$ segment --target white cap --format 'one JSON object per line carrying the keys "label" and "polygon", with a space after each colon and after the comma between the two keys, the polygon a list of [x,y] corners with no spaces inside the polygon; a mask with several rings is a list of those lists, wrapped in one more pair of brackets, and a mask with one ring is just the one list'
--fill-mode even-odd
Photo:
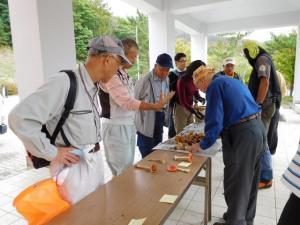
{"label": "white cap", "polygon": [[235,65],[235,61],[234,58],[230,57],[229,57],[225,59],[224,58],[223,65],[226,66],[227,64],[231,64]]}

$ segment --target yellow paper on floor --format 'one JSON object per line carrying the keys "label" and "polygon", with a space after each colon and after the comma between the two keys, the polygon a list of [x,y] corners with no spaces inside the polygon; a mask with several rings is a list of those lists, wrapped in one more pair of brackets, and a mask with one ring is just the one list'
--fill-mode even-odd
{"label": "yellow paper on floor", "polygon": [[176,195],[169,195],[165,194],[159,201],[160,202],[172,204],[175,202],[178,196]]}
{"label": "yellow paper on floor", "polygon": [[143,222],[145,222],[147,218],[143,218],[141,219],[132,219],[129,223],[128,225],[141,225],[145,223]]}
{"label": "yellow paper on floor", "polygon": [[177,166],[181,167],[186,168],[190,167],[192,164],[193,163],[187,162],[180,162]]}

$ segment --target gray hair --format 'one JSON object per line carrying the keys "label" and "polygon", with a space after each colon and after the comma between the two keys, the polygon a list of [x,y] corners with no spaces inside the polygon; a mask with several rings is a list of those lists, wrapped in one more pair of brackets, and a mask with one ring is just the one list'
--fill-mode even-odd
{"label": "gray hair", "polygon": [[131,48],[137,48],[135,49],[139,50],[138,43],[137,45],[136,41],[130,38],[126,38],[122,40],[123,47],[125,54],[127,54]]}

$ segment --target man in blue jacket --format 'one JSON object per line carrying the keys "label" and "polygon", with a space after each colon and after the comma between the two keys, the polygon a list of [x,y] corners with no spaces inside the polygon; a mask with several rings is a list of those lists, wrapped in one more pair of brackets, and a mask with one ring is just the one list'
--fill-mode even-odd
{"label": "man in blue jacket", "polygon": [[254,100],[249,90],[239,81],[226,76],[218,75],[214,75],[213,69],[202,66],[193,73],[194,84],[202,91],[206,93],[207,106],[206,106],[205,129],[205,137],[200,143],[192,145],[191,152],[204,151],[213,145],[220,135],[222,139],[224,170],[224,194],[226,203],[228,207],[227,211],[223,217],[226,223],[217,222],[213,225],[253,225],[255,215],[257,194],[260,171],[260,158],[266,145],[266,136],[264,128],[260,118],[260,108]]}

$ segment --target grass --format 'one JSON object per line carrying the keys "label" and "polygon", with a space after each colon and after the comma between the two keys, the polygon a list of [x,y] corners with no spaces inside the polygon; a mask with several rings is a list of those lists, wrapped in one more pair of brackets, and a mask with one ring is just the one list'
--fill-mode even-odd
{"label": "grass", "polygon": [[12,49],[9,47],[0,47],[0,78],[1,80],[6,79],[14,79],[15,71],[15,67],[13,53]]}
{"label": "grass", "polygon": [[17,88],[15,80],[15,66],[12,48],[8,47],[5,47],[1,46],[0,49],[0,89],[3,85],[4,86],[7,88],[8,92],[8,94],[17,94]]}
{"label": "grass", "polygon": [[291,96],[285,96],[282,98],[281,105],[282,107],[287,108],[291,108],[293,104],[293,97]]}

